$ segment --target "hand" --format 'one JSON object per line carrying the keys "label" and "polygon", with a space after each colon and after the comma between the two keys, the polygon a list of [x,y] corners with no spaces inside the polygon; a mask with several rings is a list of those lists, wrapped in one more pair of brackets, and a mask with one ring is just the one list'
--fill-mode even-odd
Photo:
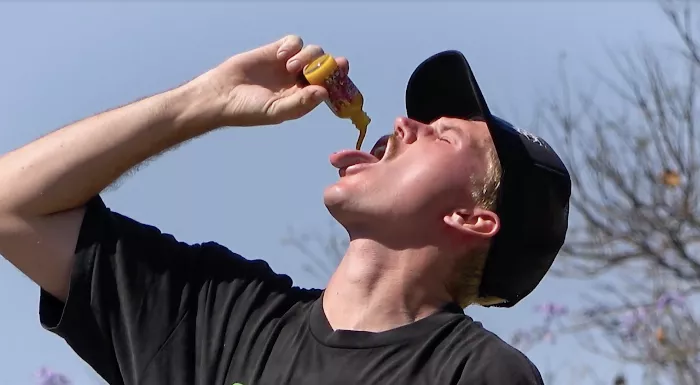
{"label": "hand", "polygon": [[[299,83],[301,72],[307,64],[325,53],[321,47],[314,45],[304,46],[301,37],[290,35],[267,45],[234,56],[200,77],[199,81],[204,82],[206,88],[213,90],[221,108],[218,118],[218,126],[251,126],[277,124],[302,117],[319,105],[328,95],[327,90],[320,86],[305,85]],[[341,57],[336,59],[341,70],[347,73],[349,66],[348,60]]]}

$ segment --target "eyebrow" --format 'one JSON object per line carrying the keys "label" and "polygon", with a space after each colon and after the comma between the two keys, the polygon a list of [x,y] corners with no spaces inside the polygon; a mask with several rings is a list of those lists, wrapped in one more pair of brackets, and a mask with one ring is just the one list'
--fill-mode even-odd
{"label": "eyebrow", "polygon": [[[452,123],[443,121],[436,125],[436,129],[439,134],[443,134],[450,131],[455,132],[462,131],[457,129],[457,127]],[[457,136],[463,137],[463,133],[459,132],[461,134]]]}
{"label": "eyebrow", "polygon": [[435,121],[434,123],[433,121],[434,128],[439,132],[437,133],[441,134],[448,131],[454,131],[455,127],[452,125],[443,121],[437,122],[439,121]]}

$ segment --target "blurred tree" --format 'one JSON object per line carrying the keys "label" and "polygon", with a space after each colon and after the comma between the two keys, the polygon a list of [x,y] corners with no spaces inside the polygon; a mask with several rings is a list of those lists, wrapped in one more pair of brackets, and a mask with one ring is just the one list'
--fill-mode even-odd
{"label": "blurred tree", "polygon": [[322,233],[317,231],[310,231],[299,233],[292,227],[289,231],[289,235],[282,240],[282,244],[299,250],[308,260],[303,265],[304,270],[311,275],[324,280],[330,277],[342,258],[348,246],[349,240],[346,236],[339,235],[343,230],[335,221],[330,222],[326,233]]}
{"label": "blurred tree", "polygon": [[73,385],[73,382],[66,376],[60,373],[51,370],[47,368],[41,368],[36,375],[38,385]]}
{"label": "blurred tree", "polygon": [[[700,112],[698,100],[700,96],[700,19],[695,1],[660,1],[661,10],[677,34],[677,40],[670,46],[658,46],[647,42],[638,50],[610,53],[614,70],[610,73],[596,72],[600,81],[592,91],[574,85],[566,74],[567,62],[562,58],[561,92],[547,104],[542,115],[542,126],[547,127],[571,172],[573,185],[571,229],[562,253],[564,257],[553,272],[563,277],[596,278],[597,290],[586,298],[586,306],[564,316],[562,308],[552,304],[542,307],[544,324],[515,336],[517,341],[532,344],[546,336],[566,332],[578,334],[584,347],[609,358],[642,367],[649,383],[700,384],[700,327],[697,320],[697,295],[700,290]],[[620,376],[613,383],[624,384],[626,379]]]}

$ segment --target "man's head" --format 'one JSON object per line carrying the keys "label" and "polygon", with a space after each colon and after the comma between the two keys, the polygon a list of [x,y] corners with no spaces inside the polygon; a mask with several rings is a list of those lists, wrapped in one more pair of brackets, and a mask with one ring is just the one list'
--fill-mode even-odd
{"label": "man's head", "polygon": [[492,296],[505,300],[503,306],[512,306],[535,287],[549,267],[562,244],[567,226],[570,183],[567,171],[552,149],[540,139],[518,130],[490,113],[466,60],[458,51],[447,51],[429,58],[416,69],[409,82],[406,96],[408,117],[396,119],[393,135],[381,139],[370,154],[353,151],[344,151],[331,155],[331,162],[340,169],[341,179],[325,191],[325,202],[331,213],[348,231],[352,237],[371,238],[393,250],[431,249],[438,257],[435,263],[441,263],[454,271],[457,284],[449,286],[457,300],[492,305]]}
{"label": "man's head", "polygon": [[495,168],[493,160],[495,152],[486,123],[482,120],[470,120],[442,118],[428,124],[405,118],[397,118],[393,134],[380,139],[369,154],[352,151],[342,151],[331,156],[331,162],[340,169],[341,179],[326,190],[325,201],[334,216],[351,231],[370,232],[384,242],[400,243],[409,237],[417,242],[445,241],[445,237],[452,238],[489,239],[498,231],[498,216],[488,207],[478,207],[477,200],[482,198],[479,193]]}

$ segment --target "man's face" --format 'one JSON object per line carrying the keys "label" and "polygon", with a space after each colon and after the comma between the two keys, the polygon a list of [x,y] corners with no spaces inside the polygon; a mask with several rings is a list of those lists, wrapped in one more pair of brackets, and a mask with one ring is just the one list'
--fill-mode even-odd
{"label": "man's face", "polygon": [[349,231],[389,231],[406,235],[427,235],[434,233],[442,227],[444,217],[451,214],[456,210],[470,210],[474,209],[471,197],[473,182],[483,180],[487,168],[488,150],[492,144],[487,125],[482,121],[469,121],[451,118],[442,118],[429,125],[405,118],[398,118],[395,123],[393,136],[384,137],[375,144],[371,154],[351,150],[341,151],[331,155],[330,162],[339,169],[340,179],[324,191],[324,201],[330,212]]}

